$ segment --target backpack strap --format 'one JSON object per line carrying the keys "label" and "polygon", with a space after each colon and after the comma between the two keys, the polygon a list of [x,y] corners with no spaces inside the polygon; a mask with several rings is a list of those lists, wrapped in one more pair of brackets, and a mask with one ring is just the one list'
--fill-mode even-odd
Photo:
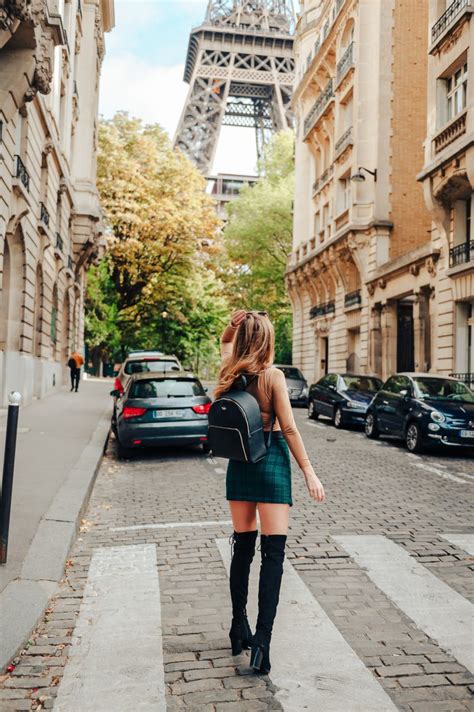
{"label": "backpack strap", "polygon": [[[273,428],[276,418],[274,411],[273,412],[271,420],[271,425],[268,436],[267,444],[267,448],[270,448],[272,436]],[[254,374],[249,376],[243,373],[245,379],[245,383],[244,390],[246,390],[248,386],[252,382],[256,379],[258,379],[259,374]]]}

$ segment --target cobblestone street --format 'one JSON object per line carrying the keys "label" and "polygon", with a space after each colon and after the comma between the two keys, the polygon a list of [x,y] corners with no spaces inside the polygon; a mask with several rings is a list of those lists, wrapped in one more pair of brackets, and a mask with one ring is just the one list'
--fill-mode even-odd
{"label": "cobblestone street", "polygon": [[[256,712],[263,710],[338,712],[382,712],[390,710],[421,712],[473,710],[472,589],[473,556],[472,513],[474,462],[467,452],[410,455],[400,444],[370,441],[359,431],[336,431],[330,423],[309,421],[303,409],[295,413],[308,450],[327,491],[325,505],[311,503],[299,472],[293,467],[294,506],[291,515],[284,586],[272,649],[272,676],[256,677],[248,671],[248,653],[232,659],[227,636],[230,617],[226,568],[231,554],[227,540],[232,531],[224,493],[225,463],[192,450],[151,452],[123,462],[117,460],[112,437],[59,591],[15,667],[0,680],[0,710],[56,709],[62,712],[173,711]],[[254,578],[251,611],[253,624],[256,594]],[[252,567],[258,575],[259,552]]]}

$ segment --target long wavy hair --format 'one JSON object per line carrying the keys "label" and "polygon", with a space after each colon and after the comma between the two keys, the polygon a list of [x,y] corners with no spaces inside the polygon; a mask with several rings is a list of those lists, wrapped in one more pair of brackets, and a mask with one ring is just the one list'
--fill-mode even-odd
{"label": "long wavy hair", "polygon": [[259,375],[273,363],[275,338],[273,326],[268,316],[254,312],[248,312],[245,319],[240,324],[234,339],[232,353],[221,369],[218,382],[214,392],[215,399],[220,397],[225,392],[231,388],[233,383],[240,374]]}

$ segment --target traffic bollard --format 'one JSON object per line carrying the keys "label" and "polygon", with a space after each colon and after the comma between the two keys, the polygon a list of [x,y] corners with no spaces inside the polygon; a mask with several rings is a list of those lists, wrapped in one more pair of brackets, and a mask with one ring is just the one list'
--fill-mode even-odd
{"label": "traffic bollard", "polygon": [[0,500],[0,564],[5,564],[7,560],[8,542],[14,470],[19,410],[21,399],[21,394],[17,392],[11,392],[9,395],[9,402],[5,442],[4,464],[3,469],[2,488]]}

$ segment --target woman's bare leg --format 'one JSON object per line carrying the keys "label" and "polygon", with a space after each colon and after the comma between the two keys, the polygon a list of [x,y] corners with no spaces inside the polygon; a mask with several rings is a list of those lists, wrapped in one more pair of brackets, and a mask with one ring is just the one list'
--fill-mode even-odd
{"label": "woman's bare leg", "polygon": [[254,531],[257,529],[257,521],[256,516],[257,506],[255,502],[238,501],[232,500],[229,504],[233,525],[234,531],[240,533]]}
{"label": "woman's bare leg", "polygon": [[288,504],[264,503],[258,503],[257,505],[261,526],[261,533],[264,535],[287,535],[288,531],[289,513],[290,508]]}

